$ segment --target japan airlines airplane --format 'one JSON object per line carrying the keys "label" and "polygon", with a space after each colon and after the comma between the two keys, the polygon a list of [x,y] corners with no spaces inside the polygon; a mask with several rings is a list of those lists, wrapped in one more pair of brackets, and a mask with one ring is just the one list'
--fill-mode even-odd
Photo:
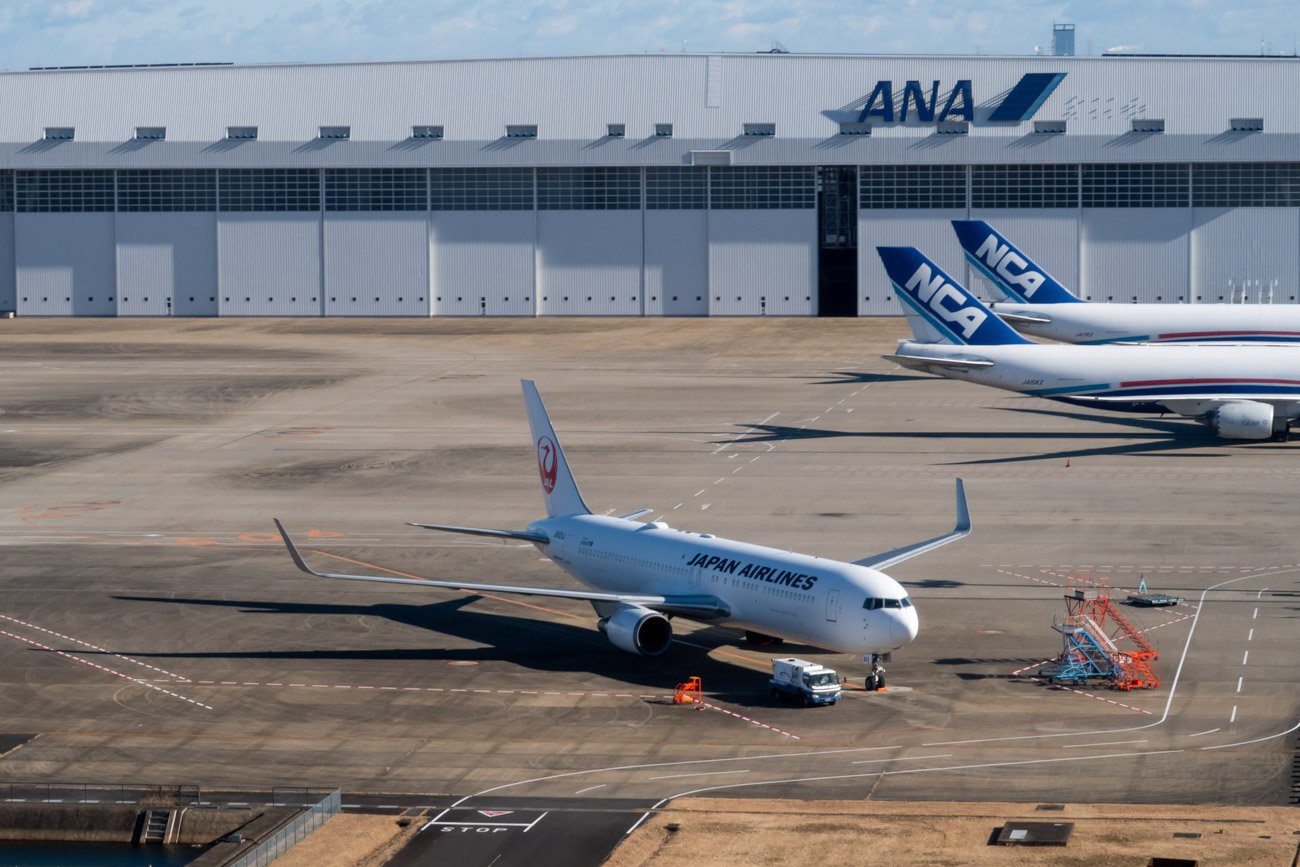
{"label": "japan airlines airplane", "polygon": [[918,634],[918,614],[904,589],[881,570],[965,536],[971,531],[962,481],[956,481],[957,523],[951,533],[848,563],[673,529],[663,522],[645,523],[633,520],[652,510],[645,509],[618,517],[592,514],[583,501],[534,384],[525,379],[522,387],[548,516],[519,531],[422,524],[414,527],[530,542],[566,572],[591,589],[559,589],[316,572],[307,565],[277,518],[275,523],[294,562],[304,572],[327,578],[584,600],[594,605],[603,634],[620,650],[653,657],[667,650],[672,640],[671,616],[725,624],[766,636],[795,640],[836,651],[863,654],[866,661],[909,643]]}
{"label": "japan airlines airplane", "polygon": [[1008,299],[991,305],[995,313],[1020,331],[1030,335],[1072,343],[1098,344],[1118,342],[1247,343],[1300,343],[1300,304],[1248,304],[1098,303],[1084,301],[1065,288],[1046,271],[983,220],[953,220],[953,226],[968,262]]}
{"label": "japan airlines airplane", "polygon": [[901,341],[895,354],[884,356],[908,368],[1007,390],[1102,409],[1135,412],[1171,412],[1201,421],[1225,439],[1286,439],[1291,424],[1300,416],[1300,349],[1292,346],[1247,345],[1125,345],[1079,346],[1034,343],[1025,339],[914,247],[877,247],[887,273],[917,339]]}

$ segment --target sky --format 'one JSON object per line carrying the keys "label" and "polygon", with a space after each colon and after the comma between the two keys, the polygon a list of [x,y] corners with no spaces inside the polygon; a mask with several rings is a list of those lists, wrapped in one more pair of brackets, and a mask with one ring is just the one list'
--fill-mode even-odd
{"label": "sky", "polygon": [[819,0],[659,0],[647,3],[622,3],[611,0],[459,0],[107,0],[5,0],[0,5],[0,69],[22,69],[37,66],[197,62],[313,62],[680,52],[755,52],[781,45],[793,52],[888,54],[1032,54],[1037,46],[1049,54],[1053,22],[1076,24],[1076,54],[1096,54],[1117,49],[1145,53],[1294,54],[1300,23],[1293,0],[1092,0],[1088,2],[1006,0],[966,3],[956,0]]}

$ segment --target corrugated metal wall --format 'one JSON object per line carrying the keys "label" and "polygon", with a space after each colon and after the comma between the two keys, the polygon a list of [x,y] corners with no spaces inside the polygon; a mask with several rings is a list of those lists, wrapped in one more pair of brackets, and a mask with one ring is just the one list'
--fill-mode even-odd
{"label": "corrugated metal wall", "polygon": [[[720,140],[739,134],[742,122],[775,122],[782,134],[817,140],[835,133],[836,114],[858,112],[878,80],[893,79],[895,100],[905,80],[940,81],[945,90],[958,80],[971,80],[973,104],[984,106],[1009,91],[1025,72],[1067,73],[1041,109],[1045,117],[1069,119],[1072,131],[1101,136],[1123,136],[1131,118],[1170,118],[1170,131],[1212,135],[1226,131],[1229,117],[1269,117],[1269,130],[1300,132],[1300,120],[1278,96],[1296,92],[1300,63],[1285,57],[1195,58],[1089,57],[816,56],[758,53],[713,56],[675,52],[666,54],[409,62],[10,72],[0,75],[0,98],[8,109],[0,120],[0,140],[27,143],[43,124],[76,123],[79,140],[119,143],[133,124],[167,123],[169,140],[211,143],[222,139],[225,124],[257,124],[265,141],[311,142],[320,124],[350,124],[353,141],[403,141],[414,124],[445,124],[449,137],[489,142],[503,136],[506,124],[538,123],[544,136],[584,142],[601,139],[606,122],[626,122],[629,142],[653,135],[653,123],[672,119],[681,134]],[[974,129],[971,134],[1015,140],[1024,130],[1017,124],[990,124]],[[916,125],[890,124],[871,138],[915,137]]]}
{"label": "corrugated metal wall", "polygon": [[0,312],[13,312],[17,311],[16,292],[14,229],[14,215],[10,213],[0,214]]}
{"label": "corrugated metal wall", "polygon": [[534,315],[536,299],[535,286],[537,219],[536,211],[441,211],[430,214],[429,255],[432,261],[433,315]]}
{"label": "corrugated metal wall", "polygon": [[1266,290],[1276,280],[1277,287],[1273,297],[1275,303],[1300,303],[1300,210],[1281,208],[1255,208],[1221,209],[1199,208],[1194,210],[1191,243],[1191,270],[1194,294],[1200,301],[1215,302],[1231,300],[1230,282],[1239,285],[1244,281],[1258,281],[1258,287],[1252,285],[1248,291],[1248,300],[1258,301],[1258,290]]}
{"label": "corrugated metal wall", "polygon": [[322,226],[319,214],[251,212],[219,214],[217,221],[220,315],[251,316],[312,316],[321,314]]}
{"label": "corrugated metal wall", "polygon": [[951,227],[951,219],[965,219],[966,210],[944,209],[865,210],[860,211],[858,231],[859,266],[859,315],[900,315],[902,311],[890,285],[876,250],[878,246],[914,246],[921,250],[954,278],[968,283],[964,258]]}
{"label": "corrugated metal wall", "polygon": [[1080,215],[1081,236],[1080,289],[1094,301],[1137,302],[1189,302],[1191,213],[1190,208],[1084,208]]}
{"label": "corrugated metal wall", "polygon": [[714,315],[812,315],[816,314],[817,272],[817,212],[813,209],[792,210],[709,210],[708,215],[710,311]]}
{"label": "corrugated metal wall", "polygon": [[644,273],[647,315],[700,316],[709,313],[709,268],[708,211],[697,210],[650,210],[645,212]]}
{"label": "corrugated metal wall", "polygon": [[640,211],[541,211],[538,215],[537,280],[539,299],[538,312],[542,315],[641,315],[642,249],[642,217]]}
{"label": "corrugated metal wall", "polygon": [[217,296],[216,215],[211,213],[118,213],[116,217],[118,315],[142,316],[157,315],[178,315],[189,316],[216,315],[218,310]]}
{"label": "corrugated metal wall", "polygon": [[427,214],[406,212],[331,212],[326,215],[324,225],[324,270],[325,315],[362,316],[428,316],[430,311],[429,290],[429,228]]}
{"label": "corrugated metal wall", "polygon": [[19,213],[14,217],[15,271],[19,313],[25,315],[55,315],[110,316],[116,313],[116,261],[114,235],[114,213]]}

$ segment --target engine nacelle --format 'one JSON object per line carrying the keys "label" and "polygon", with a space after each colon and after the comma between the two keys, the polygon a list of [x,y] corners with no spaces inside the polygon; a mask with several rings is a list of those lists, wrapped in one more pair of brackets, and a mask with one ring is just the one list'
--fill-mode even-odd
{"label": "engine nacelle", "polygon": [[1262,440],[1272,438],[1274,431],[1274,409],[1272,405],[1254,401],[1229,401],[1223,403],[1210,413],[1208,420],[1211,428],[1221,437],[1227,439]]}
{"label": "engine nacelle", "polygon": [[626,652],[648,656],[657,656],[665,652],[671,643],[673,634],[671,623],[664,615],[644,607],[628,605],[622,608],[599,624],[601,630],[613,645]]}

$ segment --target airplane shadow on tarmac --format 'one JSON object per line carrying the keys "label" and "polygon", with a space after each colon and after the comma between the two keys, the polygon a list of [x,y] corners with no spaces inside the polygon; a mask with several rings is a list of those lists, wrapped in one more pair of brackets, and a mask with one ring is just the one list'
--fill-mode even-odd
{"label": "airplane shadow on tarmac", "polygon": [[1022,430],[1000,431],[862,431],[802,428],[771,424],[737,424],[751,432],[737,443],[787,442],[804,439],[848,438],[884,439],[901,438],[942,442],[959,440],[994,441],[1085,442],[1103,440],[1112,443],[1118,436],[1141,437],[1143,441],[1093,446],[1081,446],[1031,454],[950,462],[954,466],[997,464],[1073,458],[1104,455],[1149,455],[1167,457],[1200,458],[1223,457],[1223,451],[1191,453],[1179,453],[1188,449],[1226,449],[1248,447],[1252,449],[1294,448],[1285,444],[1266,442],[1239,443],[1221,440],[1209,430],[1188,419],[1139,418],[1122,415],[1096,415],[1079,412],[1003,406],[1004,411],[1050,416],[1130,428],[1125,433],[1106,428],[1093,431],[1042,431]]}
{"label": "airplane shadow on tarmac", "polygon": [[[400,647],[353,649],[330,647],[320,649],[142,652],[114,649],[103,654],[125,653],[136,658],[292,661],[315,663],[334,661],[402,662],[499,661],[538,671],[598,677],[670,695],[675,685],[692,675],[703,677],[708,696],[743,705],[767,700],[767,674],[722,660],[713,659],[697,648],[676,643],[659,657],[634,656],[616,648],[591,627],[463,608],[484,597],[468,595],[424,606],[381,603],[371,605],[140,596],[114,596],[120,601],[167,605],[205,606],[236,609],[244,615],[375,617],[484,645],[476,647]],[[709,649],[741,643],[738,630],[710,627],[692,633],[686,640]],[[778,656],[808,649],[796,644],[764,649]],[[405,673],[399,668],[393,668],[394,679]]]}
{"label": "airplane shadow on tarmac", "polygon": [[822,385],[838,385],[867,384],[921,380],[931,380],[936,377],[925,375],[919,375],[863,372],[853,371],[833,371],[826,374],[826,376],[839,378],[833,379],[825,379],[812,383]]}

